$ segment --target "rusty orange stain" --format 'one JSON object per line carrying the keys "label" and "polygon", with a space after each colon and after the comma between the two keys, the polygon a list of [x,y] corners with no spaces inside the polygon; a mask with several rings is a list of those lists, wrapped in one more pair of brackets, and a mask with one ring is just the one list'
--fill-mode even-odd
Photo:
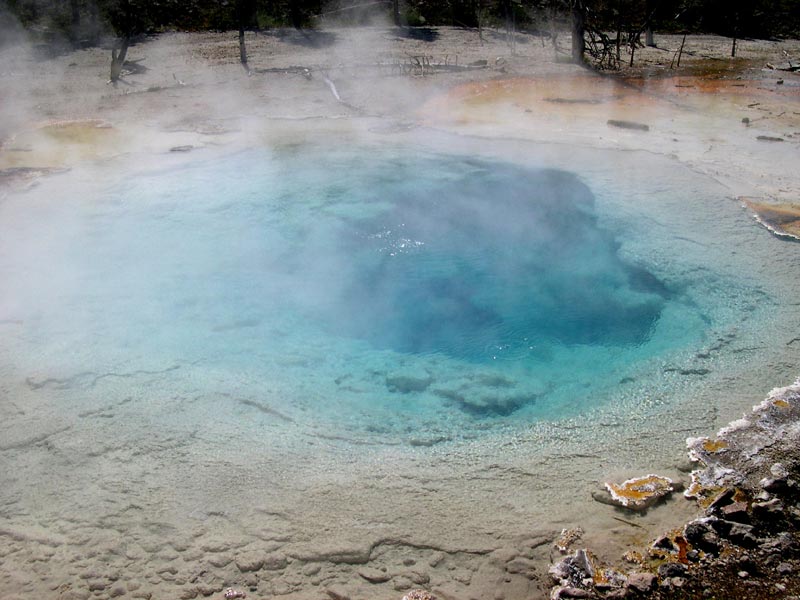
{"label": "rusty orange stain", "polygon": [[728,442],[724,440],[717,440],[705,439],[702,444],[703,450],[709,453],[716,453],[728,448],[729,446]]}

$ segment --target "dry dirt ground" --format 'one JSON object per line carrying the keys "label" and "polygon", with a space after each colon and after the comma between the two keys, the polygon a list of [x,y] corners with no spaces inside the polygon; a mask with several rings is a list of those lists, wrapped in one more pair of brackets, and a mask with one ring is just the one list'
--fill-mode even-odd
{"label": "dry dirt ground", "polygon": [[[279,141],[285,126],[302,122],[319,129],[367,129],[390,132],[437,130],[483,138],[509,138],[576,145],[598,151],[641,150],[664,155],[721,182],[733,197],[750,197],[764,203],[791,205],[800,203],[800,175],[797,170],[800,141],[800,74],[779,69],[800,63],[800,42],[741,41],[736,59],[730,59],[730,40],[711,36],[688,37],[679,68],[670,68],[682,41],[678,36],[655,36],[658,47],[638,50],[634,66],[619,73],[598,73],[567,63],[549,39],[519,33],[511,40],[503,31],[478,32],[451,28],[411,30],[377,28],[247,33],[250,74],[240,66],[235,33],[167,33],[142,39],[129,49],[127,73],[116,87],[108,83],[111,50],[92,48],[49,57],[45,48],[23,43],[0,50],[0,197],[48,172],[115,157],[150,156],[155,163],[167,152],[207,147],[232,147]],[[161,579],[129,581],[123,576],[89,571],[63,589],[44,565],[62,550],[44,543],[36,572],[52,589],[18,574],[5,579],[4,598],[104,598],[118,595],[143,598],[192,597],[208,592],[219,598],[221,588],[192,586],[190,582]],[[549,539],[526,539],[530,556],[518,559],[519,569],[534,569],[540,579],[529,584],[528,594],[547,595],[546,566]],[[476,574],[471,594],[477,598],[495,597],[492,583]],[[657,527],[686,516],[686,508],[654,518],[650,526]],[[38,539],[11,532],[10,539],[24,551]],[[348,587],[328,587],[327,596],[336,599],[348,595]],[[417,548],[433,566],[442,552]],[[607,557],[620,556],[620,543],[607,543]],[[361,582],[346,559],[336,564]],[[322,563],[338,554],[320,551]],[[311,571],[298,576],[304,581],[315,578]],[[708,434],[723,423],[708,423]],[[586,534],[601,542],[601,531]],[[367,570],[367,575],[379,579],[384,575]],[[557,40],[564,51],[566,33]],[[394,545],[381,551],[399,552]]]}

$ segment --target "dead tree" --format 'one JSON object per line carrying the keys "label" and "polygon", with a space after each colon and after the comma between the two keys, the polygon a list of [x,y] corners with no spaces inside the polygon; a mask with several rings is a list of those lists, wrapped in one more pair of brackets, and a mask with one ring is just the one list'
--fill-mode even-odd
{"label": "dead tree", "polygon": [[583,64],[586,47],[585,32],[586,34],[586,18],[584,2],[581,0],[571,0],[572,38],[572,58],[575,63]]}
{"label": "dead tree", "polygon": [[251,72],[249,67],[247,53],[245,37],[245,28],[249,21],[252,15],[252,3],[248,0],[236,0],[235,10],[238,27],[238,34],[240,61],[243,68],[249,76]]}
{"label": "dead tree", "polygon": [[130,41],[130,36],[126,35],[122,39],[120,43],[119,48],[115,47],[112,50],[112,59],[110,73],[110,81],[115,87],[120,80],[122,75],[122,70],[125,63],[127,53]]}
{"label": "dead tree", "polygon": [[647,17],[647,21],[645,25],[645,45],[648,47],[656,47],[654,39],[654,34],[652,24],[659,2],[656,0],[646,0],[645,6],[645,10]]}
{"label": "dead tree", "polygon": [[123,67],[125,63],[128,49],[132,38],[135,31],[139,30],[137,25],[139,13],[131,3],[131,0],[121,0],[116,4],[112,22],[120,38],[119,45],[115,45],[112,49],[112,57],[109,82],[116,87],[118,82],[121,80]]}

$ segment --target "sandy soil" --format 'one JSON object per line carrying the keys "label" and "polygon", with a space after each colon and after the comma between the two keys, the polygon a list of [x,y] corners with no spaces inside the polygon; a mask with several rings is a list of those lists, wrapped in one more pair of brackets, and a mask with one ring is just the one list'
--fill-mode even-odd
{"label": "sandy soil", "polygon": [[[444,28],[415,33],[383,28],[355,30],[285,31],[247,35],[251,72],[248,76],[239,64],[235,34],[166,34],[142,40],[129,50],[130,69],[118,87],[107,84],[110,51],[90,48],[47,59],[35,47],[7,47],[0,55],[0,195],[26,185],[46,171],[115,158],[157,161],[172,149],[232,147],[288,139],[296,122],[327,130],[370,129],[398,135],[427,128],[470,136],[564,143],[601,151],[644,150],[671,158],[721,182],[733,197],[745,196],[783,205],[799,202],[800,188],[797,160],[800,137],[800,75],[768,68],[800,59],[800,42],[741,42],[738,59],[728,59],[729,39],[702,36],[687,39],[680,69],[668,68],[682,40],[674,36],[656,36],[658,48],[637,51],[635,67],[620,74],[596,74],[562,61],[548,41],[520,34],[511,43],[503,32],[486,31],[482,41],[474,31]],[[550,584],[545,574],[555,530],[527,524],[514,539],[493,539],[482,532],[436,541],[446,530],[440,523],[416,541],[389,536],[364,549],[353,543],[308,550],[309,543],[286,555],[283,538],[257,540],[245,546],[213,538],[220,516],[211,516],[200,532],[178,536],[149,551],[162,570],[125,571],[144,551],[138,548],[121,555],[112,530],[105,541],[87,537],[86,544],[99,544],[97,553],[83,547],[75,558],[59,536],[29,523],[23,528],[0,525],[0,533],[11,541],[2,570],[3,598],[53,597],[86,599],[92,597],[188,598],[219,593],[228,582],[252,587],[254,597],[283,594],[299,598],[400,597],[403,586],[428,586],[427,572],[444,563],[450,574],[436,581],[435,591],[443,597],[544,597]],[[653,511],[638,530],[597,514],[585,537],[589,546],[605,548],[607,558],[619,557],[623,548],[693,513],[688,503],[671,503],[669,511]],[[480,514],[482,509],[468,504],[496,494],[497,481],[484,477],[494,469],[489,458],[473,475],[474,499],[464,498],[457,514]],[[268,512],[255,505],[256,516],[277,532],[294,507]],[[454,472],[465,472],[464,457],[426,458],[432,479],[443,461],[452,461]],[[518,490],[528,478],[512,467],[500,477],[502,487]],[[416,499],[425,510],[447,522],[434,494]],[[170,567],[179,555],[187,565],[214,564],[214,579],[190,567]],[[385,469],[399,493],[407,493],[402,475]],[[329,485],[332,505],[347,505],[352,499],[333,496],[342,488]],[[42,442],[34,438],[0,446],[11,450]],[[382,588],[368,582],[383,580],[387,569],[399,569]],[[644,125],[649,129],[614,126],[609,119]],[[332,449],[331,460],[346,459],[347,449]],[[322,512],[312,527],[327,528]],[[413,525],[424,530],[427,520],[419,517]],[[263,570],[284,573],[270,580]],[[36,578],[24,572],[35,562]],[[710,418],[708,432],[722,425]],[[527,496],[506,499],[523,505]]]}

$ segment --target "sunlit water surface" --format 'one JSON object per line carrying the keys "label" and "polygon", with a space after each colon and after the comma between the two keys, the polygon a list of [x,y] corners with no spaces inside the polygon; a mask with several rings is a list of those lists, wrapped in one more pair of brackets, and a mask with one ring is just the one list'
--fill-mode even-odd
{"label": "sunlit water surface", "polygon": [[[109,183],[96,198],[71,192],[5,207],[0,265],[6,282],[1,307],[19,346],[18,361],[32,388],[98,385],[129,374],[191,369],[213,375],[213,390],[244,397],[277,418],[355,435],[373,435],[393,443],[421,433],[434,440],[453,439],[498,425],[523,426],[536,420],[561,418],[601,407],[631,388],[651,387],[666,395],[710,373],[708,348],[728,335],[754,335],[770,318],[776,302],[741,265],[724,239],[730,227],[748,223],[736,206],[695,187],[693,177],[670,184],[637,176],[650,189],[632,188],[626,176],[588,174],[455,155],[405,152],[402,148],[351,148],[298,146],[273,151],[252,150],[212,160],[202,158]],[[695,199],[679,204],[666,197],[680,187]]]}

